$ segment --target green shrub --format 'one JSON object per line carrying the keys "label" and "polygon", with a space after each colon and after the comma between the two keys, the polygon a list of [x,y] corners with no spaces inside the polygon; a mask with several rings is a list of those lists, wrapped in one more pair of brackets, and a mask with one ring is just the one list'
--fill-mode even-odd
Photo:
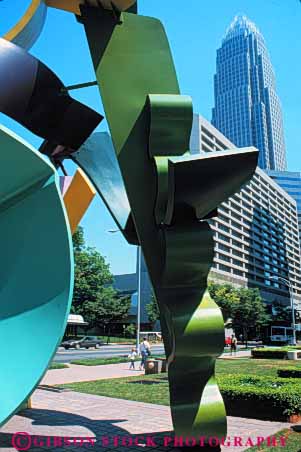
{"label": "green shrub", "polygon": [[228,375],[222,375],[218,377],[218,381],[221,392],[224,398],[227,410],[229,415],[237,415],[241,416],[266,419],[285,420],[290,416],[301,413],[301,382],[295,379],[268,378],[265,376],[251,376],[239,374],[235,375],[230,374]]}
{"label": "green shrub", "polygon": [[70,363],[75,365],[90,366],[108,365],[113,364],[125,363],[129,362],[129,360],[127,356],[125,357],[118,357],[104,358],[82,359],[72,360]]}
{"label": "green shrub", "polygon": [[251,352],[252,357],[254,358],[261,359],[261,358],[266,359],[287,359],[287,352],[290,351],[295,351],[299,352],[298,355],[301,355],[301,347],[299,346],[282,346],[284,347],[272,348],[274,347],[258,348],[254,348]]}
{"label": "green shrub", "polygon": [[68,368],[70,367],[66,364],[62,363],[52,362],[48,369],[48,370],[52,370]]}
{"label": "green shrub", "polygon": [[125,332],[125,336],[130,338],[134,338],[136,334],[136,326],[133,324],[131,324],[127,326],[124,331]]}
{"label": "green shrub", "polygon": [[289,368],[278,369],[277,371],[277,375],[282,378],[301,378],[301,368],[299,367],[287,367]]}
{"label": "green shrub", "polygon": [[287,349],[279,348],[259,348],[255,349],[252,349],[251,354],[252,358],[261,359],[287,359]]}
{"label": "green shrub", "polygon": [[288,346],[283,346],[282,345],[281,350],[292,351],[292,350],[295,351],[301,351],[301,346],[299,345],[294,346],[292,345],[286,345]]}

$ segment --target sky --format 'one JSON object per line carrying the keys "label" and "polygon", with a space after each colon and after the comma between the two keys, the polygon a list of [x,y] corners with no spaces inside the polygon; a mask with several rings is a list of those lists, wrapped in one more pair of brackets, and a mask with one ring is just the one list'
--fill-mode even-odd
{"label": "sky", "polygon": [[[301,171],[301,135],[299,131],[301,116],[301,90],[300,86],[301,62],[301,3],[297,0],[199,0],[139,0],[139,14],[156,17],[163,22],[168,35],[177,71],[182,94],[190,95],[193,99],[194,111],[211,120],[211,110],[213,106],[213,77],[215,70],[216,51],[220,44],[226,29],[237,14],[244,14],[254,22],[264,36],[276,75],[277,91],[282,104],[288,165],[290,171]],[[96,80],[83,28],[75,19],[72,14],[49,8],[45,27],[41,36],[30,52],[46,64],[68,85]],[[135,271],[136,261],[136,248],[127,244],[121,233],[109,233],[117,227],[97,195],[82,222],[87,244],[96,248],[107,260],[114,274],[131,273]],[[0,33],[7,31],[29,4],[30,0],[1,0],[0,5]],[[103,114],[103,109],[97,86],[72,92],[72,96]],[[0,114],[0,121],[35,146],[39,146],[41,139],[26,130],[10,119]],[[75,171],[74,165],[68,163],[66,167],[70,175]],[[103,120],[98,130],[107,130],[107,125]]]}

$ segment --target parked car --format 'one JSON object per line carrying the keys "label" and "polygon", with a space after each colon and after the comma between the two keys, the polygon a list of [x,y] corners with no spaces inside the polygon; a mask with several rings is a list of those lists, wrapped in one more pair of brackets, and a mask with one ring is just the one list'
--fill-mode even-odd
{"label": "parked car", "polygon": [[86,348],[87,349],[91,347],[99,348],[101,346],[105,344],[96,337],[98,336],[86,336],[78,340],[74,339],[67,340],[62,342],[61,345],[63,347],[67,350],[67,349],[74,348],[78,349],[82,348]]}

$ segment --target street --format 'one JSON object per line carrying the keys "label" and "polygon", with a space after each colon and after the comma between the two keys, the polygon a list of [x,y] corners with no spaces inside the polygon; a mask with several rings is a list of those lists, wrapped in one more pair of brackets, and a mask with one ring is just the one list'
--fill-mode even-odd
{"label": "street", "polygon": [[[98,349],[78,349],[80,350],[74,349],[65,350],[60,347],[55,356],[53,360],[55,362],[67,363],[73,360],[82,359],[105,358],[123,356],[128,356],[128,355],[133,347],[133,345],[105,345]],[[159,344],[157,345],[152,345],[151,349],[153,354],[164,354],[164,349],[163,345]]]}
{"label": "street", "polygon": [[[74,360],[83,359],[106,358],[122,356],[128,356],[128,355],[133,347],[133,345],[105,345],[98,349],[78,349],[72,349],[66,350],[61,347],[58,350],[53,360],[54,362],[67,363]],[[152,345],[151,349],[153,355],[164,354],[164,348],[162,344],[158,344],[156,345]],[[237,351],[244,351],[244,346],[239,345]],[[225,349],[225,351],[229,351],[229,349]],[[223,355],[224,357],[227,353]],[[251,353],[247,353],[248,355]]]}

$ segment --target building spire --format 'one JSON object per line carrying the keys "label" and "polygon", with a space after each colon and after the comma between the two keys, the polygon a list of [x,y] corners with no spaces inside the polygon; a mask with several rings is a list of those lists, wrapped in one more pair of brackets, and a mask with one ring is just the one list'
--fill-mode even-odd
{"label": "building spire", "polygon": [[255,146],[260,150],[259,166],[264,169],[286,170],[286,153],[281,105],[277,92],[274,71],[264,38],[254,23],[243,14],[238,14],[234,19],[226,31],[221,47],[217,50],[216,71],[214,82],[215,100],[212,115],[212,124],[238,147]]}
{"label": "building spire", "polygon": [[225,34],[223,38],[223,42],[237,36],[242,35],[246,36],[252,33],[262,36],[259,30],[253,22],[249,20],[247,16],[243,14],[239,14],[234,17],[234,18],[232,22],[228,28],[227,29]]}

